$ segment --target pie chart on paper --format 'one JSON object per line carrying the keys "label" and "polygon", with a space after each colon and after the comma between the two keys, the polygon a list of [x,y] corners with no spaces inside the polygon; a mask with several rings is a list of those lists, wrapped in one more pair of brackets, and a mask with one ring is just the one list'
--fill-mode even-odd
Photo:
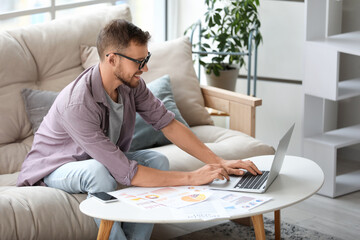
{"label": "pie chart on paper", "polygon": [[153,194],[145,196],[147,199],[157,199],[160,197],[158,195]]}
{"label": "pie chart on paper", "polygon": [[181,200],[188,202],[200,202],[206,200],[206,195],[201,193],[197,194],[197,193],[193,194],[192,194],[181,197]]}

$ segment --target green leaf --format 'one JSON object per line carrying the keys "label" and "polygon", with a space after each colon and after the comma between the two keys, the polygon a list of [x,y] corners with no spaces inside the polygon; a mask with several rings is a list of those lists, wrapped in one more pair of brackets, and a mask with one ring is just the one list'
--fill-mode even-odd
{"label": "green leaf", "polygon": [[215,67],[214,66],[213,71],[216,76],[220,76],[219,68]]}
{"label": "green leaf", "polygon": [[214,17],[214,20],[216,24],[221,25],[221,18],[220,14],[216,13]]}
{"label": "green leaf", "polygon": [[209,19],[209,27],[212,27],[216,25],[214,24],[211,16]]}
{"label": "green leaf", "polygon": [[211,48],[209,44],[205,43],[201,44],[206,48]]}
{"label": "green leaf", "polygon": [[224,11],[226,15],[229,15],[229,7],[224,7]]}

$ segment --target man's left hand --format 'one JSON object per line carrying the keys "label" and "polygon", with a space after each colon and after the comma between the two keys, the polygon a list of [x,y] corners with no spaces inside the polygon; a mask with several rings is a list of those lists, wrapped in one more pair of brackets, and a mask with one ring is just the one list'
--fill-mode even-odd
{"label": "man's left hand", "polygon": [[231,175],[243,175],[244,173],[245,172],[242,170],[240,169],[244,169],[248,171],[254,175],[261,174],[263,173],[256,167],[256,166],[252,161],[248,160],[223,160],[222,159],[221,164],[230,176]]}

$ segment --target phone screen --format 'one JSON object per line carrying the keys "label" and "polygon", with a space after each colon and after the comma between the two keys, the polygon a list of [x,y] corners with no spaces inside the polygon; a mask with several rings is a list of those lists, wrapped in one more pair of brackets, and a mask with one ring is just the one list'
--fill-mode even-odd
{"label": "phone screen", "polygon": [[119,200],[115,197],[105,192],[96,192],[98,193],[94,193],[90,194],[92,195],[99,199],[100,200],[102,200],[104,202],[111,202]]}

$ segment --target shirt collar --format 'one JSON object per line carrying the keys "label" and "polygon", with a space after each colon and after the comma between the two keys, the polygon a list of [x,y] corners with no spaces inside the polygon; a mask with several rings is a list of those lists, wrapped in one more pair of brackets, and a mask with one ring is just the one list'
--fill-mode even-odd
{"label": "shirt collar", "polygon": [[104,91],[104,87],[103,87],[101,75],[100,73],[99,64],[98,64],[96,65],[95,65],[92,72],[91,81],[91,90],[95,101],[98,102],[102,103],[109,108]]}
{"label": "shirt collar", "polygon": [[[110,107],[108,104],[105,94],[101,76],[100,71],[99,64],[98,64],[94,66],[92,73],[92,91],[94,99],[96,102],[100,102],[104,104],[105,106]],[[123,84],[118,87],[119,93],[123,92],[127,94],[131,91],[131,88],[124,84]]]}

